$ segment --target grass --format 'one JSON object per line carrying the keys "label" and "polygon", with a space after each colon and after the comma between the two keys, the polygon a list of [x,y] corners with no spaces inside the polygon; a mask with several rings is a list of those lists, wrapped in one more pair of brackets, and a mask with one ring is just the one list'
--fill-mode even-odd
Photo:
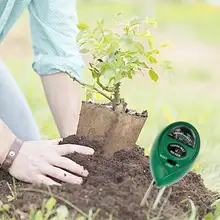
{"label": "grass", "polygon": [[207,44],[218,44],[219,46],[220,40],[219,42],[220,36],[220,29],[215,27],[218,27],[218,22],[220,18],[220,7],[213,6],[209,6],[203,3],[191,4],[180,4],[164,4],[159,7],[156,12],[157,20],[161,26],[174,25],[175,28],[180,28],[184,26],[189,27],[195,36],[200,40]]}
{"label": "grass", "polygon": [[[161,2],[156,9],[154,13],[158,22],[160,27],[173,27],[173,31],[181,29],[189,28],[198,40],[204,41],[202,43],[213,44],[220,44],[220,29],[216,27],[218,27],[218,22],[220,19],[220,7],[212,6],[203,3],[187,4],[176,3],[171,3],[160,1]],[[108,25],[111,25],[111,21],[113,16],[120,12],[124,17],[128,18],[134,15],[144,15],[148,5],[142,1],[138,0],[136,5],[133,1],[128,1],[127,3],[118,1],[86,1],[80,0],[82,1],[78,1],[78,14],[81,21],[86,22],[90,24],[94,24],[94,22],[104,16]]]}
{"label": "grass", "polygon": [[[1,220],[13,219],[14,220],[22,219],[35,220],[64,220],[62,219],[71,220],[95,220],[99,217],[100,209],[94,210],[90,209],[88,213],[85,213],[77,207],[68,201],[55,195],[52,195],[48,192],[39,190],[31,189],[32,192],[36,192],[44,194],[50,195],[48,199],[44,199],[40,208],[39,209],[31,208],[28,213],[23,212],[19,210],[14,210],[13,205],[1,202],[0,200],[0,216]],[[216,200],[212,205],[213,211],[208,213],[204,216],[203,220],[216,220],[220,218],[220,200]],[[191,210],[188,216],[183,220],[198,220],[197,215],[197,208],[191,199],[185,199],[180,203],[188,203]],[[64,205],[58,205],[59,200],[63,201]],[[111,214],[107,220],[113,220],[113,216]],[[154,220],[147,217],[145,218],[148,220]],[[68,208],[71,207],[72,209]]]}
{"label": "grass", "polygon": [[[220,19],[220,8],[208,6],[204,4],[159,4],[156,10],[156,19],[159,24],[159,32],[163,36],[163,40],[168,40],[165,38],[177,39],[174,46],[170,50],[174,51],[167,57],[174,61],[175,71],[171,75],[170,82],[165,72],[160,71],[160,81],[156,84],[150,81],[148,77],[136,77],[134,85],[128,80],[123,87],[122,94],[128,102],[130,107],[141,111],[147,109],[149,113],[149,117],[138,141],[139,144],[145,147],[148,152],[154,139],[161,129],[167,124],[177,120],[185,120],[190,122],[198,128],[201,138],[201,152],[195,168],[195,170],[202,174],[206,185],[211,189],[220,192],[220,178],[219,174],[220,166],[219,156],[220,150],[220,137],[219,133],[220,115],[220,108],[218,64],[212,60],[220,55],[217,49],[215,53],[208,53],[211,46],[218,48],[220,40],[220,30],[217,23]],[[55,138],[59,136],[45,99],[42,86],[39,77],[35,74],[31,68],[32,60],[21,52],[19,58],[10,53],[10,46],[8,43],[9,53],[3,56],[4,59],[25,95],[30,105],[41,132],[43,138]],[[87,23],[92,24],[99,18],[104,18],[110,27],[112,23],[112,17],[120,11],[125,18],[144,13],[141,6],[131,1],[130,3],[81,1],[78,2],[78,8],[79,20]],[[191,59],[187,60],[179,58],[182,53],[193,53],[191,46],[186,44],[184,52],[178,50],[174,47],[182,44],[182,39],[186,39],[193,44],[200,44],[204,46],[202,52],[207,55],[203,61]],[[25,31],[28,27],[25,14],[20,20],[10,38],[9,42],[22,42],[24,46],[29,43],[29,36]],[[89,80],[89,74],[85,70],[84,79]],[[21,27],[23,31],[19,31]]]}

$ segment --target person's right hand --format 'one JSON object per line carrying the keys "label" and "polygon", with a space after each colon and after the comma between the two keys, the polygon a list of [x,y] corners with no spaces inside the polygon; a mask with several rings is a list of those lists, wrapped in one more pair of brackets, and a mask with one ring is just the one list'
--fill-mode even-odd
{"label": "person's right hand", "polygon": [[[84,169],[84,167],[63,156],[77,152],[86,155],[91,155],[95,152],[93,149],[88,147],[77,145],[72,145],[68,144],[64,145],[58,145],[60,140],[45,140],[40,141],[36,141],[24,142],[18,154],[9,170],[10,174],[17,179],[29,183],[41,184],[50,185],[61,185],[50,178],[52,177],[63,182],[74,184],[82,184],[82,177],[88,177],[88,171]],[[64,171],[64,169],[68,171]]]}

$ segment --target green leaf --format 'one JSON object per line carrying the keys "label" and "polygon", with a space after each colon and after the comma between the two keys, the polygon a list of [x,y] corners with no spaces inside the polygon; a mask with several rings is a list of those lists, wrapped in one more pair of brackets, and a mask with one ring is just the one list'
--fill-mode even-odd
{"label": "green leaf", "polygon": [[104,24],[104,20],[103,19],[99,19],[101,20],[97,21],[98,24],[100,29],[103,29]]}
{"label": "green leaf", "polygon": [[143,31],[145,32],[140,33],[140,37],[145,37],[147,34],[147,32]]}
{"label": "green leaf", "polygon": [[92,69],[94,66],[94,64],[90,62],[89,65]]}
{"label": "green leaf", "polygon": [[155,57],[151,56],[149,57],[148,58],[151,64],[152,63],[157,63],[157,61]]}
{"label": "green leaf", "polygon": [[85,33],[81,31],[77,33],[76,37],[76,41],[77,43],[83,38],[84,34]]}
{"label": "green leaf", "polygon": [[34,208],[30,208],[29,211],[28,220],[34,220],[34,218],[36,211]]}
{"label": "green leaf", "polygon": [[105,78],[109,78],[113,76],[114,72],[113,69],[110,68],[108,64],[109,63],[105,63],[101,68],[101,70],[100,74],[104,76]]}
{"label": "green leaf", "polygon": [[84,23],[80,23],[78,24],[77,25],[78,29],[82,31],[88,29],[88,25]]}
{"label": "green leaf", "polygon": [[160,47],[162,48],[167,47],[171,44],[168,42],[166,42],[162,44],[161,45]]}
{"label": "green leaf", "polygon": [[103,43],[108,44],[108,42],[110,46],[110,43],[114,40],[112,35],[107,35],[105,31],[105,36],[103,42]]}
{"label": "green leaf", "polygon": [[127,51],[126,54],[129,58],[130,57],[137,54],[137,52]]}
{"label": "green leaf", "polygon": [[138,66],[141,68],[149,68],[145,62],[139,62]]}
{"label": "green leaf", "polygon": [[116,42],[111,42],[107,51],[108,54],[112,54],[116,52],[118,48],[118,43]]}
{"label": "green leaf", "polygon": [[92,76],[94,79],[98,77],[99,75],[97,71],[95,70],[92,71]]}
{"label": "green leaf", "polygon": [[139,42],[135,42],[135,46],[137,50],[140,54],[144,54],[145,50],[143,44]]}
{"label": "green leaf", "polygon": [[78,44],[80,48],[85,44],[87,43],[83,40],[79,40],[78,43]]}
{"label": "green leaf", "polygon": [[57,208],[57,216],[59,219],[63,219],[67,218],[69,213],[67,207],[63,205]]}
{"label": "green leaf", "polygon": [[9,212],[10,206],[8,204],[4,204],[2,207],[5,211]]}
{"label": "green leaf", "polygon": [[114,82],[115,84],[119,82],[123,79],[123,76],[121,72],[120,71],[116,71],[115,73]]}
{"label": "green leaf", "polygon": [[87,53],[91,50],[84,48],[79,50],[81,51],[79,52],[83,53]]}
{"label": "green leaf", "polygon": [[56,199],[53,197],[52,197],[46,202],[45,206],[48,211],[54,210],[52,209],[55,207],[56,203]]}
{"label": "green leaf", "polygon": [[153,18],[147,17],[147,24],[149,24],[156,28],[157,27],[157,23]]}
{"label": "green leaf", "polygon": [[167,68],[165,69],[172,70],[173,70],[173,67],[169,65],[165,67]]}
{"label": "green leaf", "polygon": [[109,87],[111,83],[114,79],[114,77],[110,77],[112,78],[109,78],[108,87]]}
{"label": "green leaf", "polygon": [[155,49],[151,51],[153,52],[151,53],[156,54],[160,54],[160,51],[157,49]]}
{"label": "green leaf", "polygon": [[192,200],[191,199],[187,199],[185,200],[184,200],[180,203],[184,203],[189,202],[191,207],[191,214],[188,218],[188,220],[196,220],[196,216],[197,212],[196,208]]}
{"label": "green leaf", "polygon": [[42,213],[39,209],[35,215],[35,216],[34,220],[44,220],[43,217]]}
{"label": "green leaf", "polygon": [[92,89],[88,88],[86,88],[86,101],[88,101],[92,99],[94,99],[94,91]]}
{"label": "green leaf", "polygon": [[145,53],[146,58],[149,58],[151,56],[156,54],[156,55],[160,53],[160,51],[155,49],[153,50],[151,50]]}
{"label": "green leaf", "polygon": [[122,44],[123,42],[127,44],[128,44],[128,45],[133,43],[133,41],[132,37],[126,34],[122,36],[121,39]]}
{"label": "green leaf", "polygon": [[216,215],[220,215],[220,199],[216,200],[211,206],[211,207],[215,207],[215,213]]}
{"label": "green leaf", "polygon": [[133,75],[133,71],[131,70],[132,71],[128,71],[127,74],[128,78],[131,79],[132,79]]}
{"label": "green leaf", "polygon": [[150,40],[154,39],[154,35],[153,35],[149,33],[145,35],[146,40],[147,39],[152,39]]}
{"label": "green leaf", "polygon": [[173,67],[171,65],[171,61],[167,60],[165,60],[162,64],[161,66],[165,69],[172,70],[173,70]]}
{"label": "green leaf", "polygon": [[153,50],[153,43],[152,39],[148,39],[148,44],[151,50],[152,48]]}
{"label": "green leaf", "polygon": [[151,79],[155,82],[157,82],[159,77],[158,78],[158,74],[154,71],[156,70],[150,69],[149,70],[149,75]]}
{"label": "green leaf", "polygon": [[204,220],[213,220],[214,216],[212,213],[208,213],[204,218]]}
{"label": "green leaf", "polygon": [[219,205],[220,203],[220,199],[217,199],[216,201],[212,203],[211,207],[215,207]]}
{"label": "green leaf", "polygon": [[141,20],[136,18],[133,18],[130,23],[130,27],[134,26],[141,23]]}

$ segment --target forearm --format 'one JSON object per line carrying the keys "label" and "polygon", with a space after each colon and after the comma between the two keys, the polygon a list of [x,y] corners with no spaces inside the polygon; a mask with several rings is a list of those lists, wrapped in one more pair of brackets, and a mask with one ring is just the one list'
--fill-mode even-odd
{"label": "forearm", "polygon": [[0,166],[3,163],[13,143],[15,139],[15,136],[10,130],[4,123],[0,118]]}
{"label": "forearm", "polygon": [[57,73],[59,74],[41,76],[41,78],[45,93],[46,97],[54,118],[57,127],[61,137],[66,137],[76,133],[78,123],[80,108],[80,85],[71,79],[68,74],[64,73]]}

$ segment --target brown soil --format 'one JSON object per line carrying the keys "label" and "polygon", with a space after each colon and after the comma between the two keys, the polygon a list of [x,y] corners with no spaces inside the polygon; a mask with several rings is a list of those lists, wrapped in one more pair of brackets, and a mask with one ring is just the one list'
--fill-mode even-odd
{"label": "brown soil", "polygon": [[[96,218],[101,220],[108,219],[111,213],[114,217],[113,219],[128,220],[145,220],[147,215],[154,217],[158,215],[171,187],[167,188],[157,210],[153,212],[149,210],[158,193],[158,189],[153,189],[149,201],[148,207],[140,208],[140,203],[146,190],[152,179],[149,167],[149,158],[145,156],[143,149],[137,147],[117,152],[111,157],[104,157],[102,149],[97,142],[89,143],[84,139],[75,136],[71,136],[63,140],[61,144],[72,143],[93,147],[96,151],[94,156],[84,156],[77,154],[69,156],[77,162],[85,166],[90,173],[89,177],[85,180],[82,186],[64,184],[60,187],[52,187],[52,192],[68,200],[88,214],[89,208],[100,209],[102,210]],[[183,219],[183,216],[187,215],[190,210],[186,205],[181,205],[180,202],[190,197],[198,208],[200,219],[211,210],[210,206],[214,199],[211,192],[204,186],[201,176],[191,172],[180,181],[172,186],[172,193],[166,202],[160,215],[161,219]],[[17,183],[17,190],[18,194],[17,199],[14,203],[14,207],[26,213],[31,205],[39,208],[44,198],[49,198],[46,195],[35,192],[21,192],[21,188],[23,187],[47,190],[45,186],[32,186],[28,184]],[[5,197],[10,193],[5,181],[11,182],[11,178],[2,172],[0,172],[0,200],[5,201]]]}

